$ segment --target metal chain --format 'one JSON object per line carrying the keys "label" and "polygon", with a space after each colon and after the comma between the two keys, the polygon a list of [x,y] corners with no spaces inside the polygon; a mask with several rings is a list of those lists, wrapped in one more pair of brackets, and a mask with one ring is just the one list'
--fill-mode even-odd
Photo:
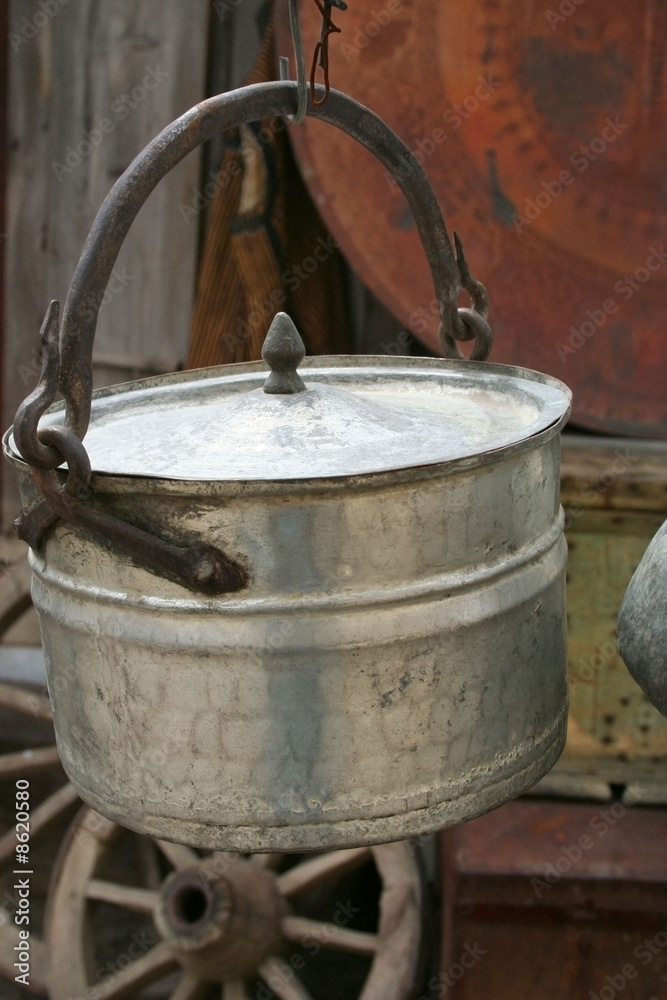
{"label": "metal chain", "polygon": [[87,495],[91,476],[91,468],[88,454],[78,437],[66,427],[48,427],[39,429],[38,425],[42,416],[55,399],[58,391],[59,367],[59,324],[60,310],[59,303],[54,300],[49,305],[39,334],[42,347],[42,369],[37,387],[20,406],[17,412],[14,425],[14,436],[17,447],[24,458],[33,468],[53,470],[66,463],[69,473],[65,489],[68,494],[81,498]]}
{"label": "metal chain", "polygon": [[[297,109],[295,114],[287,117],[291,124],[299,124],[306,118],[308,103],[308,95],[305,60],[300,25],[298,6],[298,0],[288,0],[289,7],[290,27],[297,71]],[[289,80],[289,61],[287,57],[281,57],[279,61],[280,73],[280,79],[284,81]]]}
{"label": "metal chain", "polygon": [[492,346],[493,337],[491,328],[487,320],[489,306],[488,297],[485,286],[471,275],[460,238],[455,231],[454,238],[456,262],[461,286],[470,296],[472,308],[457,308],[453,302],[447,322],[441,322],[439,330],[439,340],[444,357],[451,359],[465,359],[465,355],[459,349],[457,341],[475,341],[468,360],[485,361],[489,356]]}
{"label": "metal chain", "polygon": [[[314,1],[323,18],[320,40],[316,46],[311,67],[310,81],[311,91],[311,100],[316,107],[323,105],[327,100],[331,91],[329,76],[329,36],[334,33],[340,33],[341,29],[334,24],[331,18],[331,10],[334,6],[338,9],[347,10],[347,3],[341,0],[314,0]],[[322,69],[323,75],[325,92],[321,99],[315,99],[315,85],[318,66]]]}
{"label": "metal chain", "polygon": [[[313,105],[317,108],[327,101],[331,89],[329,75],[329,35],[342,31],[333,22],[331,16],[332,7],[342,10],[348,9],[345,0],[313,0],[323,18],[320,39],[315,48],[310,73],[310,92]],[[290,27],[297,71],[297,109],[294,115],[287,116],[291,124],[299,124],[306,118],[308,103],[308,86],[298,7],[298,0],[288,0]],[[290,78],[288,57],[279,57],[280,80],[287,82]],[[324,94],[320,99],[315,98],[317,69],[322,68],[324,83]]]}

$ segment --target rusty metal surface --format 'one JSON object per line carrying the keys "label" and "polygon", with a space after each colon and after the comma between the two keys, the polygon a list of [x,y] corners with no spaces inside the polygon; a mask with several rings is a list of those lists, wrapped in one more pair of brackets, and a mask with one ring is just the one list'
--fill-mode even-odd
{"label": "rusty metal surface", "polygon": [[[662,5],[588,0],[566,16],[526,0],[406,0],[377,6],[352,5],[340,21],[344,32],[331,40],[331,81],[384,117],[422,161],[450,225],[463,235],[471,262],[488,287],[493,306],[494,359],[528,366],[563,378],[575,390],[574,420],[588,428],[644,436],[667,437],[665,294],[667,256],[661,241],[667,212],[664,184],[666,13]],[[307,121],[290,132],[306,180],[325,221],[363,281],[420,340],[437,351],[437,313],[410,213],[393,180],[343,137],[332,136],[316,122]],[[306,52],[316,40],[320,19],[311,2],[300,2]],[[279,52],[289,52],[289,34],[280,23]]]}
{"label": "rusty metal surface", "polygon": [[[447,988],[447,997],[470,1000],[491,996],[496,1000],[561,1000],[565,997],[612,997],[611,981],[622,987],[622,995],[633,1000],[663,997],[665,980],[664,943],[667,906],[667,810],[628,808],[619,801],[595,805],[517,801],[441,836],[443,894],[441,973],[430,981],[436,997],[438,988]],[[620,970],[631,964],[630,979],[617,977]]]}
{"label": "rusty metal surface", "polygon": [[[505,805],[493,812],[442,834],[442,844],[447,864],[454,867],[458,879],[483,879],[497,876],[525,879],[540,878],[549,886],[541,894],[533,889],[532,906],[555,906],[557,883],[581,880],[624,881],[661,885],[663,906],[667,906],[667,811],[659,809],[631,808],[620,803],[588,804],[519,800]],[[471,900],[474,894],[469,890],[465,896]],[[618,904],[623,910],[624,902],[619,898]]]}

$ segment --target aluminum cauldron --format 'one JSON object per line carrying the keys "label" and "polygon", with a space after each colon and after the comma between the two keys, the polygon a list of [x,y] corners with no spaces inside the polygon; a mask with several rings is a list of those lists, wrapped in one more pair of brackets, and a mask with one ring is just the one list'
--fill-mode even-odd
{"label": "aluminum cauldron", "polygon": [[[261,85],[205,102],[157,138],[118,181],[98,216],[71,287],[60,332],[55,305],[44,322],[45,368],[41,386],[23,405],[3,447],[20,474],[24,508],[19,531],[30,543],[34,602],[40,617],[58,745],[66,772],[83,798],[106,816],[144,834],[222,851],[301,851],[392,841],[428,832],[478,815],[527,789],[553,765],[565,742],[566,709],[563,516],[559,503],[559,436],[571,399],[562,383],[530,371],[461,360],[386,358],[308,358],[288,316],[276,317],[261,362],[143,380],[90,394],[90,374],[81,375],[81,355],[91,352],[95,324],[79,306],[104,286],[125,233],[148,191],[178,158],[209,135],[236,123],[294,110],[294,84]],[[428,252],[442,313],[444,349],[474,337],[473,357],[484,357],[489,345],[483,289],[470,277],[460,249],[455,259],[440,213],[412,154],[369,112],[333,91],[326,109],[310,109],[369,144],[402,183]],[[461,283],[471,292],[474,309],[457,311],[456,300]],[[51,406],[58,380],[65,400]]]}

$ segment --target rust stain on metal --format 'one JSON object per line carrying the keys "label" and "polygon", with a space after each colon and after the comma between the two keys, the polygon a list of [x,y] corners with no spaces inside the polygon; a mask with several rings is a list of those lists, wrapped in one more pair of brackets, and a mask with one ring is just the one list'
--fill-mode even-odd
{"label": "rust stain on metal", "polygon": [[[544,9],[511,0],[494,0],[494,4],[422,0],[401,6],[375,38],[368,34],[369,12],[354,4],[346,16],[344,57],[336,62],[336,84],[380,113],[419,155],[452,227],[464,234],[470,262],[483,275],[493,303],[497,361],[522,364],[566,379],[574,390],[576,422],[591,429],[640,437],[667,437],[667,398],[656,372],[667,368],[667,341],[659,334],[665,323],[665,266],[660,241],[666,222],[664,190],[667,9],[655,1],[639,11],[620,0],[587,0],[566,18],[553,7],[558,23],[550,24]],[[358,150],[306,122],[290,136],[309,187],[328,226],[362,280],[405,327],[432,350],[439,350],[438,321],[429,308],[432,297],[427,273],[418,255],[398,187]],[[317,19],[304,1],[301,10],[305,45],[317,35]],[[597,328],[590,317],[607,301],[612,311]],[[571,335],[581,346],[574,356],[561,354]],[[279,11],[279,46],[289,45]],[[344,163],[346,170],[331,171],[331,162]]]}

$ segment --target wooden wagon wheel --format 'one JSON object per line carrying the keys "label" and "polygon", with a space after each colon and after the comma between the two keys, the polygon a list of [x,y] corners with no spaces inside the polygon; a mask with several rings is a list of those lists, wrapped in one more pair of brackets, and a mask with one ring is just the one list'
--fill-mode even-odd
{"label": "wooden wagon wheel", "polygon": [[[251,858],[221,853],[202,855],[189,848],[132,834],[86,807],[76,819],[61,850],[50,893],[46,928],[51,1000],[122,1000],[126,998],[167,998],[171,1000],[274,1000],[320,1000],[320,995],[363,1000],[408,1000],[412,997],[419,964],[422,921],[422,887],[417,859],[408,842],[309,856],[283,872],[274,871],[290,856],[260,854]],[[340,888],[348,874],[374,862],[380,888],[378,909],[373,902],[373,930],[358,929],[360,908],[351,902],[349,888]],[[359,986],[331,984],[345,959],[356,964]],[[325,894],[334,911],[325,921],[304,914],[312,900]],[[318,979],[317,965],[333,950],[337,961]],[[132,851],[136,860],[141,855],[140,876],[132,878]],[[327,988],[312,987],[326,980]]]}
{"label": "wooden wagon wheel", "polygon": [[[0,828],[0,885],[2,889],[0,904],[0,974],[13,982],[16,971],[13,966],[16,959],[14,948],[18,943],[18,929],[14,921],[15,912],[12,890],[17,841],[12,812],[15,800],[13,793],[16,779],[30,780],[30,854],[39,857],[39,865],[32,866],[35,871],[42,869],[40,876],[48,873],[43,870],[49,863],[49,840],[59,822],[67,818],[78,798],[77,793],[66,780],[55,745],[47,743],[33,748],[0,753],[0,793],[3,803],[9,803],[9,812],[3,809],[2,822],[5,829]],[[52,738],[50,705],[48,699],[35,691],[11,684],[0,683],[0,709],[24,720],[36,720],[48,724],[46,739]],[[39,932],[39,908],[35,899],[31,917],[31,974],[30,989],[37,993],[46,993],[45,952]],[[39,894],[33,880],[33,889]]]}

